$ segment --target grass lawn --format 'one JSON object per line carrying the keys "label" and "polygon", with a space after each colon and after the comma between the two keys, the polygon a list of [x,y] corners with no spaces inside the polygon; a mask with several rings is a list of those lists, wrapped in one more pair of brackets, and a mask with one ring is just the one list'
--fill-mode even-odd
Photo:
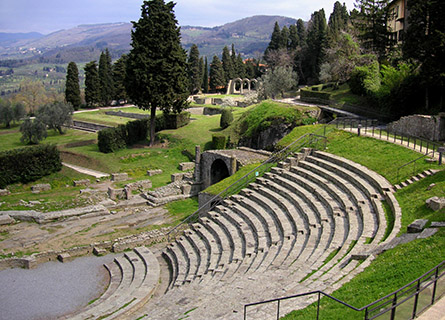
{"label": "grass lawn", "polygon": [[[401,166],[412,160],[417,159],[421,154],[406,148],[396,145],[392,143],[375,139],[368,137],[359,137],[355,134],[339,130],[335,130],[328,135],[328,147],[327,152],[333,153],[361,164],[379,173],[383,176],[390,182],[394,184],[400,183],[413,175],[413,165],[406,166],[400,170],[398,178],[397,176],[397,169]],[[439,165],[428,163],[423,160],[417,162],[414,173],[418,173],[428,169],[440,169]]]}
{"label": "grass lawn", "polygon": [[[85,187],[73,187],[73,180],[89,179],[93,181],[91,176],[84,175],[66,167],[62,167],[62,170],[40,179],[36,181],[25,184],[18,183],[7,186],[12,194],[6,196],[2,196],[0,210],[35,210],[45,212],[76,207],[77,206],[83,206],[88,204],[86,199],[79,197],[79,191]],[[31,192],[31,186],[41,183],[46,183],[51,185],[51,190],[42,192],[35,194]],[[30,208],[25,206],[20,200],[27,201],[37,201],[42,202]]]}

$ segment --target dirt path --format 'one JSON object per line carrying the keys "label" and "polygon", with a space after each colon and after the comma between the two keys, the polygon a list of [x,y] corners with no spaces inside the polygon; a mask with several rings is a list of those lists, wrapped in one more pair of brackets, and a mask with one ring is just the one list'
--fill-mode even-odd
{"label": "dirt path", "polygon": [[101,172],[86,168],[75,165],[62,162],[63,165],[72,169],[78,172],[88,175],[93,176],[96,178],[100,178],[109,177],[110,175],[106,173]]}

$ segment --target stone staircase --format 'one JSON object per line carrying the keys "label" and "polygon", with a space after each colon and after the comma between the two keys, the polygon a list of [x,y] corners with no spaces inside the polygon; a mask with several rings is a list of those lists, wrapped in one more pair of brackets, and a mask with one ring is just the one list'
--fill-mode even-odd
{"label": "stone staircase", "polygon": [[160,268],[157,259],[151,251],[145,247],[140,247],[128,252],[122,256],[117,258],[109,265],[104,265],[110,274],[110,282],[104,294],[97,300],[76,314],[67,318],[74,320],[99,319],[126,319],[145,304],[151,297],[158,286],[160,275]]}
{"label": "stone staircase", "polygon": [[394,186],[396,190],[399,190],[412,184],[426,177],[436,174],[440,170],[428,169],[430,170],[426,170],[416,175],[415,175],[408,179]]}
{"label": "stone staircase", "polygon": [[[374,258],[373,252],[393,239],[400,228],[400,209],[392,193],[393,189],[390,183],[380,176],[366,168],[351,161],[324,152],[317,151],[289,158],[245,188],[240,193],[225,200],[188,229],[175,241],[169,244],[162,254],[169,267],[169,278],[165,294],[151,300],[138,311],[140,319],[176,319],[188,317],[192,319],[242,319],[244,304],[316,290],[332,292],[363,270]],[[263,319],[274,317],[276,304],[249,309],[249,319]],[[381,201],[389,202],[395,216],[394,226],[388,237],[384,239],[387,224]],[[310,298],[297,301],[281,302],[281,315],[312,302]]]}

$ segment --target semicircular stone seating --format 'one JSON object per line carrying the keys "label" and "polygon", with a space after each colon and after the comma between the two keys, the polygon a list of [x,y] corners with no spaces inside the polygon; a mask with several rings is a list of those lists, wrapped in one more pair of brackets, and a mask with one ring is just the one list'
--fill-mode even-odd
{"label": "semicircular stone seating", "polygon": [[116,257],[112,263],[108,265],[104,265],[108,271],[110,276],[110,281],[106,290],[101,297],[74,315],[68,316],[64,318],[75,320],[98,319],[122,319],[131,318],[132,314],[146,303],[151,297],[158,286],[160,274],[160,267],[156,257],[147,247],[138,247],[132,251],[126,252],[122,257]]}
{"label": "semicircular stone seating", "polygon": [[[168,264],[168,281],[165,292],[150,300],[134,314],[137,319],[242,319],[244,304],[317,290],[332,292],[363,270],[375,258],[373,252],[390,241],[400,229],[400,209],[392,193],[393,188],[388,181],[365,167],[343,158],[324,152],[307,149],[289,158],[243,189],[239,194],[231,196],[202,217],[164,250],[162,256]],[[129,280],[123,276],[118,290],[109,285],[110,294],[106,293],[100,300],[109,301],[117,299],[116,305],[128,303],[128,298],[121,297],[118,291],[127,292]],[[248,319],[264,319],[274,317],[276,310],[274,304],[249,309]],[[282,302],[280,309],[282,314],[305,306],[312,302],[311,297],[295,301]],[[388,230],[382,201],[387,201],[392,209],[395,219],[393,230]],[[80,316],[97,315],[103,303],[97,301]],[[119,269],[111,265],[110,274],[119,273]],[[118,309],[113,316],[126,313]],[[125,264],[118,260],[118,266]]]}

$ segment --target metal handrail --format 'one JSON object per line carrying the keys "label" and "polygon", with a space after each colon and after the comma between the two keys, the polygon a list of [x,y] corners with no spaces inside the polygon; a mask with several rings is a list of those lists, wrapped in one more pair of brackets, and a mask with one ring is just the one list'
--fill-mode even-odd
{"label": "metal handrail", "polygon": [[[419,293],[432,284],[436,282],[445,275],[445,269],[439,276],[439,270],[441,267],[445,267],[445,259],[443,261],[416,279],[410,282],[404,286],[371,303],[360,308],[357,308],[320,290],[314,291],[283,297],[252,303],[244,305],[244,320],[247,320],[247,308],[253,306],[277,302],[278,304],[277,320],[279,319],[279,312],[280,302],[284,300],[317,294],[318,294],[317,305],[317,315],[316,319],[319,319],[319,310],[321,295],[325,296],[357,312],[365,311],[364,320],[373,319],[395,308]],[[391,307],[382,309],[379,314],[373,317],[369,318],[369,314],[370,308],[388,299],[389,298],[393,298],[384,304],[388,304],[391,303]],[[399,293],[413,285],[413,284],[417,283],[416,290],[410,295],[397,303],[397,294]],[[422,284],[426,283],[428,284],[420,288],[421,280],[430,274],[433,274],[429,277],[434,279],[432,280],[422,282]],[[435,301],[435,296],[433,292],[433,294],[431,306]],[[371,310],[379,309],[379,306]],[[393,314],[390,319],[394,319]],[[413,313],[416,313],[415,308]],[[394,305],[393,301],[396,302]]]}
{"label": "metal handrail", "polygon": [[404,168],[406,166],[410,165],[410,164],[415,162],[428,156],[429,156],[429,155],[434,153],[434,151],[432,151],[428,152],[428,153],[421,156],[415,159],[408,162],[397,168],[397,182],[399,179],[399,175],[400,169]]}
{"label": "metal handrail", "polygon": [[[281,161],[285,159],[289,154],[293,153],[297,149],[303,148],[306,144],[314,142],[306,138],[317,137],[316,142],[323,138],[326,142],[326,136],[313,133],[307,133],[300,137],[296,140],[284,148],[275,152],[264,162],[257,167],[250,171],[225,189],[213,197],[209,200],[202,206],[173,228],[167,233],[167,238],[168,242],[169,242],[173,233],[177,232],[180,227],[189,222],[192,218],[196,218],[200,211],[205,210],[207,211],[212,209],[219,203],[225,199],[229,193],[229,190],[236,187],[239,187],[241,181],[246,180],[249,175],[256,171],[259,171],[260,169],[268,164]],[[326,128],[333,122],[327,124],[318,130],[317,132],[323,130],[323,133],[326,134]],[[298,146],[295,145],[302,140],[309,140],[304,142]],[[208,207],[210,204],[210,208]]]}

